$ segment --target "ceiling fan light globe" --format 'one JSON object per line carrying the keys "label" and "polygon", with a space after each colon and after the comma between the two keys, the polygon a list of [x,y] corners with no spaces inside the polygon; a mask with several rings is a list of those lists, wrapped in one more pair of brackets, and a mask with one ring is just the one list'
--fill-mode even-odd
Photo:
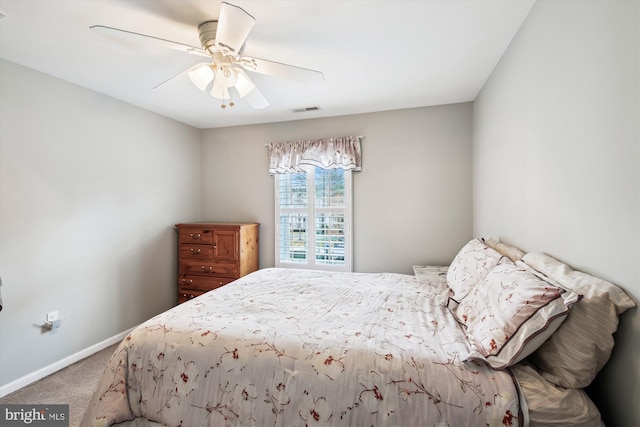
{"label": "ceiling fan light globe", "polygon": [[210,95],[214,97],[223,101],[228,100],[230,97],[228,88],[221,84],[220,83],[217,79],[214,79],[214,83],[212,88],[210,92]]}
{"label": "ceiling fan light globe", "polygon": [[237,69],[237,81],[235,87],[240,97],[243,98],[255,88],[255,84],[251,81],[248,75],[241,69]]}
{"label": "ceiling fan light globe", "polygon": [[201,91],[205,91],[213,79],[214,77],[214,73],[211,69],[209,65],[200,65],[195,68],[189,71],[188,75],[193,84]]}

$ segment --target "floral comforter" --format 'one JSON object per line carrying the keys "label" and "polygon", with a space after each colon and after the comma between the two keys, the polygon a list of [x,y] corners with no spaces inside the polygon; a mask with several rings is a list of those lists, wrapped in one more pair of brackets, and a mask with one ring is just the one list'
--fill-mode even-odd
{"label": "floral comforter", "polygon": [[470,350],[464,334],[446,307],[449,291],[441,275],[427,280],[408,275],[385,273],[342,273],[271,268],[257,271],[230,284],[162,313],[139,326],[126,337],[111,357],[82,422],[82,426],[288,426],[389,426],[508,426],[522,424],[517,391],[509,371],[496,371],[486,366],[463,364],[459,357]]}

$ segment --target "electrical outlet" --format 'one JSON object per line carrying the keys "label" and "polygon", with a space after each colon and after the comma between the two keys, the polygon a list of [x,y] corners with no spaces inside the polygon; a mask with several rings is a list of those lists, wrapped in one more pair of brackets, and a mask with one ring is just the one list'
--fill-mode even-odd
{"label": "electrical outlet", "polygon": [[59,311],[57,310],[55,311],[54,311],[47,313],[47,317],[46,318],[47,322],[53,322],[59,319]]}

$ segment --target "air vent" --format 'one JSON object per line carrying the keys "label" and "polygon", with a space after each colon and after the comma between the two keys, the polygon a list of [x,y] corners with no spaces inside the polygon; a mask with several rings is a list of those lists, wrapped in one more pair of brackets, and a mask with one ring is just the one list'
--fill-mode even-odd
{"label": "air vent", "polygon": [[313,106],[311,107],[307,107],[295,109],[291,109],[292,112],[297,113],[308,112],[321,110],[320,109],[318,106]]}

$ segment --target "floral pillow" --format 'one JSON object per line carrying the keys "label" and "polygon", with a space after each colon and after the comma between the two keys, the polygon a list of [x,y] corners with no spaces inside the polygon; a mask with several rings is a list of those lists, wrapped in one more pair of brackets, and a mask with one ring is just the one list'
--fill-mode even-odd
{"label": "floral pillow", "polygon": [[533,270],[520,263],[505,262],[496,266],[483,277],[473,288],[466,297],[459,301],[454,313],[466,329],[467,337],[471,346],[471,351],[465,360],[483,360],[495,368],[505,368],[520,361],[538,348],[560,325],[567,315],[571,305],[579,299],[576,293],[559,288],[537,276]]}
{"label": "floral pillow", "polygon": [[478,239],[472,239],[458,252],[447,271],[447,283],[454,293],[454,298],[458,301],[466,296],[470,292],[474,285],[480,281],[491,269],[497,265],[503,256],[498,252],[490,248]]}

